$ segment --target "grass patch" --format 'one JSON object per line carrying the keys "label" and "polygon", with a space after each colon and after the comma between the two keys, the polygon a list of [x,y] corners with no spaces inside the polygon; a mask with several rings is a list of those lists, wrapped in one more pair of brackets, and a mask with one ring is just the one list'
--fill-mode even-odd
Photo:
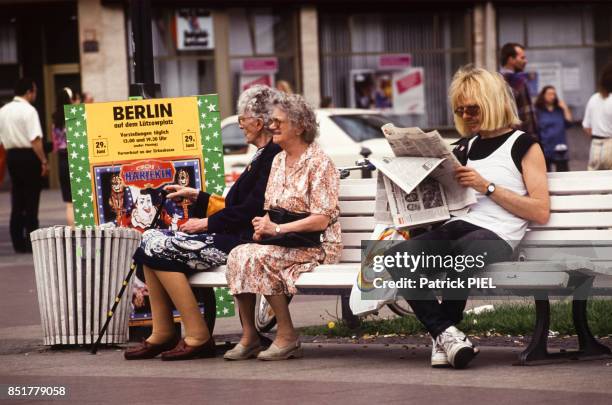
{"label": "grass patch", "polygon": [[[478,314],[467,314],[457,327],[468,334],[481,335],[495,334],[510,335],[531,335],[535,324],[535,304],[505,304],[495,304],[495,310]],[[402,334],[406,335],[427,333],[416,317],[397,317],[386,319],[364,320],[359,330],[361,334],[378,335]],[[595,336],[601,336],[612,335],[612,300],[589,300],[587,308],[590,329]],[[557,332],[561,335],[574,335],[575,331],[573,327],[571,301],[551,303],[551,319],[550,330]],[[334,328],[330,328],[326,325],[301,328],[303,334],[312,336],[321,335],[332,337],[350,337],[355,335],[355,331],[350,329],[342,322],[337,322]]]}

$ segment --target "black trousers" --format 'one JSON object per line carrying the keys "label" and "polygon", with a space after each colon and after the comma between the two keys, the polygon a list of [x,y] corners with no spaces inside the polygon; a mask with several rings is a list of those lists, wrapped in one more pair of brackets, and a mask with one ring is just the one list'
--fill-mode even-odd
{"label": "black trousers", "polygon": [[[387,251],[385,255],[407,252],[413,255],[425,254],[446,256],[469,255],[474,256],[481,255],[486,251],[484,262],[487,264],[507,260],[512,257],[513,251],[510,245],[493,232],[464,221],[457,220],[443,225],[436,229],[414,237],[410,240]],[[463,318],[463,312],[471,289],[442,289],[442,301],[439,301],[431,289],[424,287],[422,288],[405,288],[399,290],[399,294],[405,297],[412,308],[416,316],[434,338],[447,328],[460,322]],[[472,275],[473,271],[458,271],[456,267],[454,272],[447,272],[447,277],[465,280]],[[406,276],[406,272],[391,270],[392,277],[396,279]],[[412,275],[416,279],[424,275],[417,272]]]}
{"label": "black trousers", "polygon": [[545,158],[547,170],[549,172],[553,172],[552,167],[554,163],[555,167],[555,168],[557,172],[565,172],[569,171],[569,167],[568,160],[557,160],[546,158]]}
{"label": "black trousers", "polygon": [[7,164],[9,173],[11,177],[11,206],[10,233],[13,245],[16,252],[32,252],[30,237],[30,233],[38,228],[39,224],[38,219],[38,215],[40,196],[42,187],[41,166],[41,162],[31,148],[25,148],[23,149],[9,149],[7,152]]}

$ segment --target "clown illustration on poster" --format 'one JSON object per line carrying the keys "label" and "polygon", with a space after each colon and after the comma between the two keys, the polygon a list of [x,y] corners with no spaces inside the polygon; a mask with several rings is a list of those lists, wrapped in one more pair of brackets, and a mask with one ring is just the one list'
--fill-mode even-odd
{"label": "clown illustration on poster", "polygon": [[[149,161],[142,161],[116,166],[94,166],[97,209],[99,223],[103,224],[112,222],[116,226],[130,227],[142,232],[149,228],[156,227],[164,229],[178,230],[179,226],[192,216],[191,202],[187,200],[177,201],[165,200],[163,207],[160,207],[163,187],[169,184],[175,184],[200,189],[201,185],[199,159],[188,160],[168,161],[157,160]],[[161,210],[158,222],[154,225],[153,221],[159,209]]]}

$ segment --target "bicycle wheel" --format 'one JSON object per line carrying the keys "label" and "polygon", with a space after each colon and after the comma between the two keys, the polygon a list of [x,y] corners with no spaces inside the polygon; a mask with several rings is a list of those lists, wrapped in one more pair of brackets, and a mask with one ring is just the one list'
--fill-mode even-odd
{"label": "bicycle wheel", "polygon": [[263,295],[256,295],[255,325],[258,331],[263,333],[268,332],[276,325],[276,319],[273,311],[271,307]]}
{"label": "bicycle wheel", "polygon": [[[260,295],[256,295],[256,302],[255,325],[257,330],[262,333],[269,332],[276,324],[276,319],[273,311],[266,299]],[[287,296],[288,304],[291,302],[293,296]]]}
{"label": "bicycle wheel", "polygon": [[386,306],[393,312],[399,316],[414,316],[414,311],[413,313],[412,309],[408,303],[403,299],[397,299],[394,303],[390,303]]}

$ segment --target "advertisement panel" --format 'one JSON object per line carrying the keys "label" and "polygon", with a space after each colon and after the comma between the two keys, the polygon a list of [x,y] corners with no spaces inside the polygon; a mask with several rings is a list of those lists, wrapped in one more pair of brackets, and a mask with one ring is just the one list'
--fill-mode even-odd
{"label": "advertisement panel", "polygon": [[[191,202],[166,200],[162,207],[161,189],[167,184],[178,184],[221,195],[225,187],[224,178],[223,153],[217,95],[188,97],[124,101],[81,105],[65,105],[65,112],[71,183],[75,222],[77,226],[109,225],[130,227],[142,232],[151,226],[155,215],[160,211],[161,227],[176,230],[194,214]],[[136,312],[148,314],[146,306],[146,288],[137,279],[132,299]],[[219,317],[233,314],[232,301],[226,290],[217,290]]]}

